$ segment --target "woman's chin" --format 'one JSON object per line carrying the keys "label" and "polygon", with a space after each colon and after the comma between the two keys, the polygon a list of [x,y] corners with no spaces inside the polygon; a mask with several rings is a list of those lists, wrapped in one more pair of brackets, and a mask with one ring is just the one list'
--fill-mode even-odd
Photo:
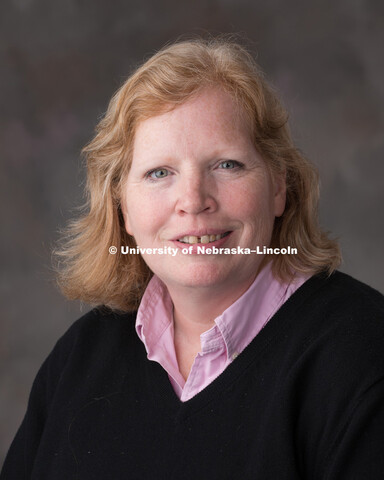
{"label": "woman's chin", "polygon": [[198,288],[196,287],[209,288],[218,288],[221,284],[230,283],[229,280],[234,281],[233,273],[229,272],[225,265],[208,263],[210,264],[196,264],[187,266],[174,272],[168,271],[162,277],[163,282],[172,289],[173,288],[181,287],[186,288],[191,287]]}

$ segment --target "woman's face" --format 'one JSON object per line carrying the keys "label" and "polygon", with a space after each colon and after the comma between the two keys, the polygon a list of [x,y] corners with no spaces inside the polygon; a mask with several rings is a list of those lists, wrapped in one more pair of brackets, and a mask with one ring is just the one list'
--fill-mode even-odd
{"label": "woman's face", "polygon": [[[225,290],[248,288],[255,277],[264,256],[257,254],[197,254],[197,247],[235,248],[240,247],[254,249],[269,245],[275,217],[283,214],[285,203],[285,182],[283,178],[272,179],[263,160],[254,147],[245,120],[229,94],[219,89],[207,89],[191,100],[171,111],[148,119],[139,124],[135,136],[132,163],[124,189],[122,207],[127,231],[141,248],[162,248],[174,253],[160,254],[143,254],[144,259],[151,270],[172,290],[181,287],[198,287]],[[181,249],[191,247],[193,254],[183,254]]]}

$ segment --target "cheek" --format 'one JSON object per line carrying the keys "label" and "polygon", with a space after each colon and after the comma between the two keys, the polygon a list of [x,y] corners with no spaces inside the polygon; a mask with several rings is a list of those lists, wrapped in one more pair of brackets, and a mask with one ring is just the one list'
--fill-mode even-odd
{"label": "cheek", "polygon": [[256,182],[245,182],[236,188],[228,189],[223,198],[233,214],[246,223],[257,223],[270,220],[273,222],[274,218],[273,208],[274,208],[272,195],[270,189],[262,185],[262,181]]}
{"label": "cheek", "polygon": [[[142,239],[157,232],[158,230],[165,221],[166,210],[164,200],[164,196],[160,197],[155,193],[150,193],[145,195],[133,192],[126,197],[125,207],[123,210],[126,231],[137,239]],[[158,208],[160,204],[163,208]]]}

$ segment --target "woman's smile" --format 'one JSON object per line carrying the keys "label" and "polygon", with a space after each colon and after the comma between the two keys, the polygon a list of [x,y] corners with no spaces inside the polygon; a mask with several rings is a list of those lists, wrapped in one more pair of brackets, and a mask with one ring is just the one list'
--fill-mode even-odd
{"label": "woman's smile", "polygon": [[227,231],[226,232],[217,234],[217,233],[210,234],[210,233],[200,235],[198,234],[190,234],[184,235],[181,237],[177,239],[177,241],[182,243],[189,244],[204,244],[213,243],[220,240],[221,239],[227,237],[231,232]]}
{"label": "woman's smile", "polygon": [[232,233],[231,231],[227,231],[219,234],[211,234],[195,235],[193,234],[185,235],[178,239],[173,241],[173,244],[184,252],[189,252],[184,254],[192,255],[200,253],[199,247],[203,247],[208,248],[215,247],[217,248],[224,247],[228,244],[228,240],[229,240]]}

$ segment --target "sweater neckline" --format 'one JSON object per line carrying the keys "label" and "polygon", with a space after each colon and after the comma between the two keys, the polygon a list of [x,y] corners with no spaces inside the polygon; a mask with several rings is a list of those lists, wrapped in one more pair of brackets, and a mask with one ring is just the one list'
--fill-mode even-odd
{"label": "sweater neckline", "polygon": [[151,388],[156,409],[162,407],[163,411],[181,420],[187,418],[196,412],[210,405],[214,408],[217,401],[230,390],[237,380],[247,369],[274,341],[277,335],[283,335],[291,323],[295,318],[294,313],[327,282],[333,281],[340,276],[341,272],[336,272],[329,276],[325,273],[320,273],[310,278],[299,288],[292,295],[273,316],[266,325],[237,358],[225,369],[223,373],[203,390],[187,401],[183,402],[178,398],[165,371],[160,365],[145,358],[149,381],[155,386]]}

